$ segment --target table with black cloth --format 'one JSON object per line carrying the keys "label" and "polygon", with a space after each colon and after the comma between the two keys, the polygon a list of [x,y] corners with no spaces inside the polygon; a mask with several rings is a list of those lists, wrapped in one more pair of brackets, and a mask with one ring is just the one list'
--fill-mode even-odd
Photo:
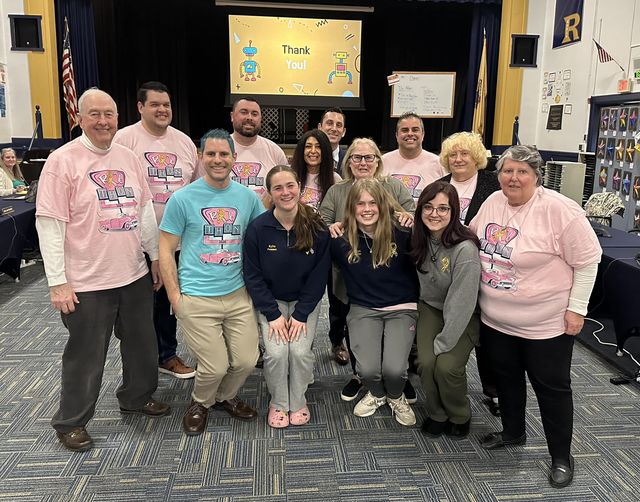
{"label": "table with black cloth", "polygon": [[37,233],[35,226],[35,214],[36,210],[35,203],[31,203],[20,200],[0,198],[0,210],[8,206],[12,206],[14,211],[9,214],[4,216],[0,216],[0,271],[14,278],[19,278],[22,255],[25,248],[36,248],[38,243]]}
{"label": "table with black cloth", "polygon": [[598,336],[601,340],[616,344],[618,348],[600,345],[592,334],[594,330],[593,324],[587,322],[578,339],[603,356],[608,360],[628,373],[639,370],[635,363],[625,364],[630,362],[630,357],[620,358],[616,356],[616,352],[623,347],[640,361],[640,335],[640,309],[640,266],[635,259],[640,252],[640,237],[636,234],[624,232],[613,228],[607,228],[612,237],[598,237],[603,252],[593,292],[590,300],[588,316],[602,322],[605,328]]}

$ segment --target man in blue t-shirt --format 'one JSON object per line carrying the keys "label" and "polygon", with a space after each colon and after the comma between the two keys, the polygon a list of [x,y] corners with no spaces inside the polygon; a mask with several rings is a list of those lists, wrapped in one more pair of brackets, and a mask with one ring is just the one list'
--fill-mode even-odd
{"label": "man in blue t-shirt", "polygon": [[[251,301],[246,291],[242,275],[242,242],[248,223],[264,211],[263,205],[253,191],[231,180],[230,176],[236,155],[233,141],[226,131],[214,128],[201,138],[201,157],[204,176],[176,193],[168,201],[160,227],[160,267],[168,297],[188,345],[198,362],[191,404],[183,418],[183,428],[187,435],[201,434],[206,428],[209,408],[216,403],[237,419],[251,420],[257,416],[256,410],[235,397],[255,365],[258,355],[258,329]],[[181,249],[179,268],[176,267],[175,252],[180,243]]]}

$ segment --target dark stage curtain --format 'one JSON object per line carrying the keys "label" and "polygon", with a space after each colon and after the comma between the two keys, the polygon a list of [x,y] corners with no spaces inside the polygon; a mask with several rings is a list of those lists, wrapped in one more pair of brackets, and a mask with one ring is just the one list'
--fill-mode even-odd
{"label": "dark stage curtain", "polygon": [[[165,0],[150,1],[146,0],[91,0],[95,14],[97,36],[96,40],[102,88],[113,96],[118,106],[120,128],[139,121],[136,93],[142,83],[153,80],[160,81],[169,87],[172,99],[173,115],[172,125],[189,135],[191,131],[190,116],[191,109],[196,115],[204,111],[203,95],[198,95],[191,86],[189,70],[191,64],[198,64],[199,69],[205,67],[209,58],[217,59],[217,51],[206,43],[207,32],[203,33],[202,45],[190,46],[191,33],[198,24],[199,15],[196,7],[204,2]],[[221,71],[210,61],[210,71],[200,77],[209,81],[212,71]],[[215,10],[213,2],[209,1],[210,12]],[[190,59],[194,55],[200,59],[199,63]]]}
{"label": "dark stage curtain", "polygon": [[[93,12],[90,0],[55,0],[55,12],[57,32],[56,36],[58,53],[61,105],[61,116],[63,136],[64,141],[69,141],[68,121],[61,90],[62,66],[62,55],[64,36],[64,19],[66,15],[69,24],[71,48],[76,89],[79,97],[85,89],[99,85],[98,72],[98,61],[96,51],[96,34],[94,24]],[[77,137],[80,133],[78,127],[73,130],[73,137]]]}
{"label": "dark stage curtain", "polygon": [[[228,15],[239,11],[218,7],[210,0],[91,0],[95,15],[96,43],[102,88],[113,95],[119,107],[121,128],[138,120],[135,95],[138,86],[149,79],[163,81],[171,89],[174,111],[173,125],[196,139],[210,128],[221,127],[230,130],[229,109],[225,104],[228,79]],[[453,119],[426,119],[424,148],[438,153],[443,138],[454,132],[471,128],[468,112],[473,106],[483,26],[487,26],[489,57],[489,101],[487,127],[491,131],[498,51],[500,7],[496,5],[480,5],[476,2],[456,2],[383,0],[375,3],[376,9],[373,14],[363,14],[362,72],[364,110],[347,111],[345,144],[357,136],[370,136],[386,150],[395,149],[395,119],[390,118],[390,91],[385,77],[393,71],[456,71],[456,90]],[[242,14],[297,15],[290,11],[243,9]],[[309,126],[314,127],[320,119],[321,111],[311,110]]]}
{"label": "dark stage curtain", "polygon": [[471,30],[469,53],[469,68],[466,97],[464,103],[463,114],[461,126],[462,130],[472,130],[476,88],[483,44],[483,28],[486,32],[487,42],[487,99],[486,104],[487,110],[485,122],[485,144],[489,149],[492,144],[497,78],[500,32],[501,10],[500,6],[494,5],[474,5]]}

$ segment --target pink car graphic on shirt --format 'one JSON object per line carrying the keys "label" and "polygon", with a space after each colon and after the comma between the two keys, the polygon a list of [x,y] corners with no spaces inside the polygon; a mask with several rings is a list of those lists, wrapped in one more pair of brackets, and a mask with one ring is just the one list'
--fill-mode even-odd
{"label": "pink car graphic on shirt", "polygon": [[493,288],[496,289],[508,290],[515,289],[515,278],[511,272],[502,272],[495,269],[485,270],[483,269],[481,273],[481,282],[487,284]]}
{"label": "pink car graphic on shirt", "polygon": [[155,193],[153,196],[153,201],[156,203],[162,204],[166,204],[167,202],[173,194],[174,193],[170,191],[166,191],[166,192]]}
{"label": "pink car graphic on shirt", "polygon": [[200,258],[203,263],[209,263],[226,265],[239,262],[240,260],[240,252],[231,252],[226,250],[222,250],[216,253],[209,253],[200,255]]}
{"label": "pink car graphic on shirt", "polygon": [[101,231],[128,231],[137,227],[138,225],[138,221],[136,217],[125,215],[120,217],[103,220],[99,223]]}

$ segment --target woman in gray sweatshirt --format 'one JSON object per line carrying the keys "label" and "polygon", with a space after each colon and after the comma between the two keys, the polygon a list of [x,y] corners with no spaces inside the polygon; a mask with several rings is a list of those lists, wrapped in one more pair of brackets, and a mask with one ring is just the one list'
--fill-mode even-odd
{"label": "woman in gray sweatshirt", "polygon": [[422,432],[431,437],[438,437],[444,433],[453,438],[464,438],[469,432],[471,413],[467,390],[466,366],[471,351],[479,340],[479,322],[476,307],[480,278],[479,242],[476,236],[459,221],[460,205],[456,189],[445,181],[435,181],[424,189],[417,203],[411,253],[417,268],[420,285],[417,332],[418,358],[422,382],[426,395],[426,406],[427,416],[422,425]]}

